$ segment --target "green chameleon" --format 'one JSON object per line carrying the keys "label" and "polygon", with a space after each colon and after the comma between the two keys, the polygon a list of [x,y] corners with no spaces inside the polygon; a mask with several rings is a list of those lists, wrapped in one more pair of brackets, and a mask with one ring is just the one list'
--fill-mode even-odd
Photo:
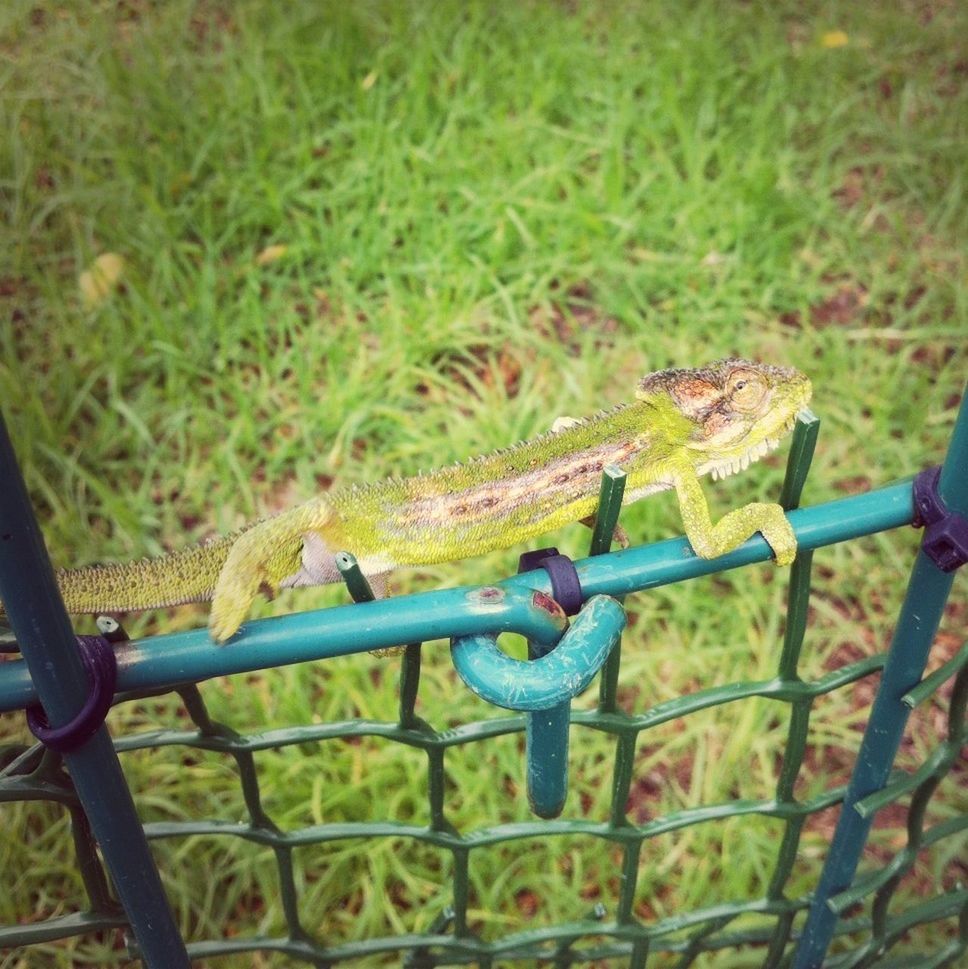
{"label": "green chameleon", "polygon": [[274,517],[253,523],[230,535],[159,558],[58,571],[58,581],[68,612],[78,614],[141,610],[212,599],[209,628],[214,640],[224,642],[240,628],[256,596],[284,588],[324,584],[340,580],[333,556],[340,550],[352,551],[365,575],[380,581],[394,568],[457,560],[510,546],[595,514],[603,467],[618,464],[626,473],[625,503],[662,490],[675,489],[686,534],[697,555],[711,559],[735,548],[759,530],[782,566],[793,562],[797,540],[778,503],[752,503],[730,512],[713,525],[698,479],[709,472],[715,479],[739,471],[777,446],[811,396],[811,382],[798,371],[730,358],[699,369],[669,369],[642,378],[633,401],[582,420],[560,418],[550,432],[500,451],[417,476],[334,490]]}

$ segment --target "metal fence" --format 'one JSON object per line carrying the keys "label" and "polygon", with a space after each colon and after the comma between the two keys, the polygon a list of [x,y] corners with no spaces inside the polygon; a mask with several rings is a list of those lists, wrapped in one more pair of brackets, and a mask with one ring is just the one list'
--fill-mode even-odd
{"label": "metal fence", "polygon": [[[0,946],[13,949],[89,933],[126,932],[131,954],[164,969],[258,951],[319,967],[382,964],[394,955],[409,969],[451,965],[490,967],[607,965],[701,965],[705,954],[743,948],[746,965],[812,967],[955,967],[968,951],[968,888],[960,885],[896,912],[895,890],[922,851],[941,842],[964,843],[968,818],[962,815],[925,828],[925,809],[938,784],[953,769],[965,740],[968,643],[946,664],[924,678],[927,656],[968,537],[968,404],[963,403],[939,481],[928,476],[811,508],[797,508],[819,425],[810,414],[798,421],[782,496],[801,549],[790,575],[786,624],[775,677],[708,688],[631,716],[619,708],[621,596],[768,559],[771,551],[759,536],[715,562],[697,559],[682,539],[590,557],[574,564],[584,606],[567,629],[549,573],[534,570],[485,588],[446,590],[253,622],[230,648],[214,647],[202,630],[117,644],[116,703],[177,689],[193,727],[110,739],[103,725],[80,747],[62,754],[42,745],[0,750],[0,802],[46,798],[70,811],[75,855],[88,895],[87,910],[28,924],[0,926]],[[732,800],[682,810],[639,824],[626,814],[639,736],[675,717],[762,696],[791,705],[788,734],[772,798]],[[307,845],[381,838],[408,839],[451,855],[451,878],[437,887],[438,918],[428,932],[333,944],[313,937],[300,916],[292,852]],[[87,674],[62,605],[5,429],[0,424],[0,588],[23,659],[0,664],[0,711],[24,710],[41,701],[52,723],[69,722],[88,697]],[[418,826],[387,819],[283,829],[263,808],[254,753],[310,742],[366,736],[405,745],[426,755],[429,822]],[[800,677],[799,662],[808,613],[813,549],[912,523],[917,516],[926,528],[890,649],[811,680]],[[474,853],[509,841],[562,836],[597,839],[620,849],[622,871],[616,896],[585,918],[483,940],[468,921],[469,867]],[[335,656],[401,645],[398,717],[294,726],[248,735],[212,721],[196,683],[215,676]],[[149,852],[148,841],[202,835],[243,839],[274,851],[287,932],[280,936],[181,940]],[[779,819],[784,828],[765,893],[647,922],[633,908],[643,845],[667,832],[753,815]],[[236,823],[204,819],[141,825],[120,770],[117,753],[171,745],[223,753],[234,758],[249,818]],[[447,750],[524,732],[533,820],[462,831],[453,826],[446,811],[444,763]],[[803,800],[793,788],[807,752],[808,725],[814,700],[879,671],[881,680],[849,785]],[[473,691],[519,713],[439,731],[416,715],[423,640],[451,638],[455,665]],[[597,731],[612,738],[611,805],[607,822],[560,816],[567,775],[569,731]],[[945,737],[914,772],[891,772],[909,713],[953,679]],[[815,892],[788,895],[804,825],[813,815],[840,804],[839,821]],[[907,799],[907,844],[879,869],[856,872],[875,812]],[[944,920],[953,927],[936,951],[906,958],[890,951],[914,925]],[[497,633],[510,630],[528,636],[530,661],[512,662],[493,646]],[[599,703],[593,711],[570,711],[570,700],[600,669]],[[848,934],[853,946],[838,956],[826,956],[832,938]],[[601,552],[613,515],[605,514],[592,551]]]}

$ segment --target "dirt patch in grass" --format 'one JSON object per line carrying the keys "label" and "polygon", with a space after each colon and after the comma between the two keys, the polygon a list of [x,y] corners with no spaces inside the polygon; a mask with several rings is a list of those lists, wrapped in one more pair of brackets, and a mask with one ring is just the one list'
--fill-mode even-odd
{"label": "dirt patch in grass", "polygon": [[[446,377],[448,382],[476,397],[481,388],[493,389],[501,386],[506,397],[510,399],[518,395],[523,365],[521,357],[509,347],[498,349],[486,344],[473,344],[459,351],[449,350],[435,354],[431,359],[431,367]],[[416,393],[421,396],[428,396],[432,390],[426,382],[416,384]]]}
{"label": "dirt patch in grass", "polygon": [[822,301],[810,307],[810,319],[814,326],[821,328],[832,326],[849,326],[857,322],[862,318],[864,309],[868,303],[868,291],[863,285],[855,281],[847,281],[839,284],[832,294]]}
{"label": "dirt patch in grass", "polygon": [[[27,309],[28,303],[37,297],[37,289],[24,276],[6,276],[0,278],[0,312],[9,322],[15,337],[20,337],[29,327],[29,313]],[[21,349],[15,341],[15,351]]]}
{"label": "dirt patch in grass", "polygon": [[834,190],[833,195],[842,209],[850,210],[866,199],[870,198],[876,190],[882,188],[885,178],[885,170],[883,166],[879,165],[872,168],[866,168],[862,166],[855,166],[849,170],[838,188]]}
{"label": "dirt patch in grass", "polygon": [[[625,808],[626,816],[636,824],[643,825],[662,815],[655,808],[663,802],[666,793],[672,785],[677,790],[688,790],[691,782],[694,769],[694,757],[689,754],[670,760],[658,760],[646,771],[641,770],[642,763],[655,755],[661,745],[648,745],[637,751],[636,760],[639,768],[633,776]],[[676,721],[677,733],[685,729],[685,721]]]}
{"label": "dirt patch in grass", "polygon": [[[809,306],[807,314],[810,323],[819,330],[834,327],[848,328],[863,322],[869,301],[868,289],[856,280],[827,281],[837,283],[836,287],[823,299]],[[804,318],[800,310],[790,310],[780,314],[778,318],[782,325],[798,329],[803,326]]]}
{"label": "dirt patch in grass", "polygon": [[939,68],[936,74],[936,82],[935,91],[939,96],[948,98],[955,97],[962,93],[968,78],[968,59],[961,58]]}
{"label": "dirt patch in grass", "polygon": [[592,331],[596,334],[594,344],[597,349],[610,344],[620,325],[616,319],[604,313],[596,306],[592,287],[586,282],[575,283],[562,291],[558,281],[553,281],[551,286],[553,296],[548,303],[533,306],[527,314],[533,328],[543,335],[556,340],[573,351],[579,350],[582,346],[579,333]]}

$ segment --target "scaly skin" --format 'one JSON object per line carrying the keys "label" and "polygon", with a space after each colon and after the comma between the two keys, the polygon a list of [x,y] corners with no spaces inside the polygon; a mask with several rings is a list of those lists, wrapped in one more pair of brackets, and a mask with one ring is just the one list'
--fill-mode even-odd
{"label": "scaly skin", "polygon": [[770,545],[778,564],[790,565],[796,554],[796,540],[779,504],[752,503],[733,511],[713,525],[697,478],[706,473],[719,477],[740,470],[776,446],[810,398],[810,381],[795,370],[729,359],[701,369],[661,371],[642,378],[634,401],[506,449],[426,474],[329,492],[293,509],[206,544],[156,559],[58,572],[59,584],[69,613],[125,612],[213,599],[209,627],[214,640],[225,641],[238,630],[257,594],[291,586],[322,584],[340,579],[332,557],[341,549],[354,553],[364,573],[375,578],[399,566],[416,566],[466,558],[521,542],[595,514],[602,469],[612,463],[627,472],[625,503],[665,489],[676,490],[686,534],[697,555],[708,559],[727,553],[759,530]]}

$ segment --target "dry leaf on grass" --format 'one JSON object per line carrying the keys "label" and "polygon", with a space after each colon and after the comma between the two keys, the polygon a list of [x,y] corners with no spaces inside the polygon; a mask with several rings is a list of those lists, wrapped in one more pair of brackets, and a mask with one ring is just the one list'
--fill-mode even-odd
{"label": "dry leaf on grass", "polygon": [[82,272],[77,279],[83,303],[87,309],[92,309],[102,304],[117,287],[123,274],[125,266],[124,258],[116,253],[104,253],[97,257],[88,269]]}
{"label": "dry leaf on grass", "polygon": [[256,257],[255,261],[257,266],[264,266],[274,262],[282,258],[288,252],[288,246],[284,244],[274,244],[263,249]]}
{"label": "dry leaf on grass", "polygon": [[821,46],[829,49],[842,47],[848,45],[849,39],[847,33],[841,30],[827,31],[821,37]]}

